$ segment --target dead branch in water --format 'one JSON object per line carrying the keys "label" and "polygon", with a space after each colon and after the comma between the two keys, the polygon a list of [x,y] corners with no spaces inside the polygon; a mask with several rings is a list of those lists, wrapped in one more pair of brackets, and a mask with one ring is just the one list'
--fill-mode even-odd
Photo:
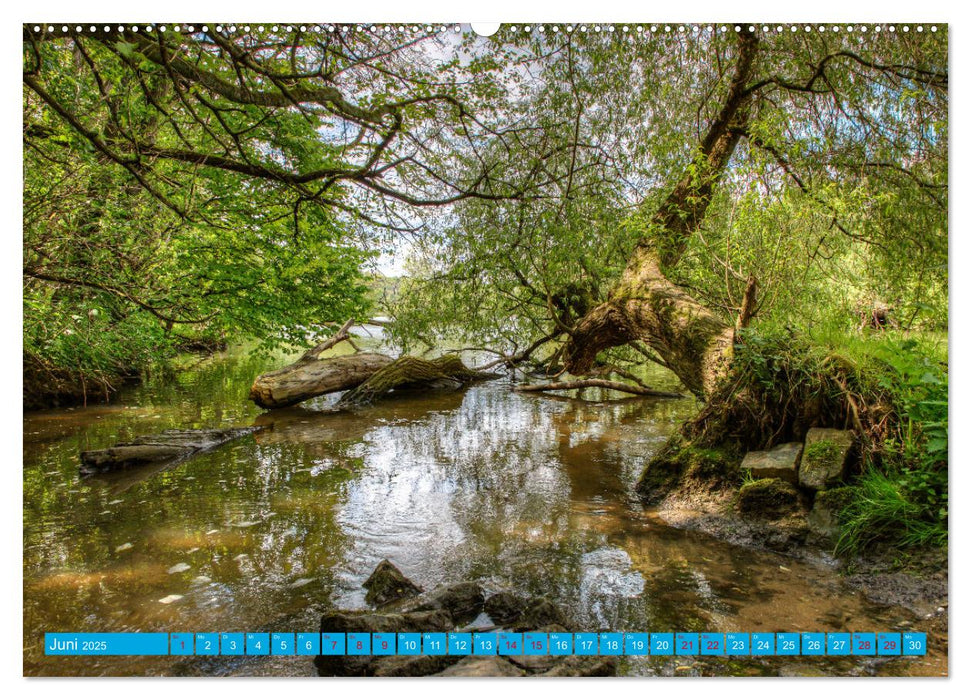
{"label": "dead branch in water", "polygon": [[307,351],[299,358],[298,362],[302,362],[315,360],[325,351],[344,341],[350,341],[349,329],[354,325],[354,319],[352,318],[347,320],[335,334]]}

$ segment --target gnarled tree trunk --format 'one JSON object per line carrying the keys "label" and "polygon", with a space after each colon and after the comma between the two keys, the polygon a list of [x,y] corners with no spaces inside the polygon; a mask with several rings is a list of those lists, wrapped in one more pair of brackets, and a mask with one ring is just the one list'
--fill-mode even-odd
{"label": "gnarled tree trunk", "polygon": [[668,279],[664,270],[675,266],[681,257],[691,236],[701,226],[715,186],[721,178],[748,124],[751,98],[747,85],[751,77],[758,44],[755,35],[743,30],[739,36],[739,51],[732,80],[721,109],[703,141],[697,158],[681,177],[653,217],[649,229],[636,246],[620,281],[606,302],[587,313],[576,326],[568,342],[564,356],[566,369],[575,375],[589,372],[599,351],[641,339],[652,347],[689,390],[703,398],[710,397],[726,374],[733,355],[735,328]]}

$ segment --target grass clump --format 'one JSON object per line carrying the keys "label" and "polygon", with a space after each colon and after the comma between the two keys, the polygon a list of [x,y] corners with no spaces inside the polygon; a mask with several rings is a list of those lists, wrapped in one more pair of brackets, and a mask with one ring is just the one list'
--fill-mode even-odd
{"label": "grass clump", "polygon": [[929,547],[946,547],[948,536],[945,505],[939,513],[928,503],[920,487],[915,488],[919,481],[914,474],[905,472],[886,474],[872,468],[864,472],[854,485],[850,486],[849,501],[839,514],[840,531],[835,550],[840,554],[858,554],[880,541],[905,549]]}
{"label": "grass clump", "polygon": [[[932,336],[894,331],[862,332],[822,327],[798,339],[784,329],[746,331],[737,349],[740,387],[746,387],[747,411],[761,419],[754,431],[758,439],[770,444],[787,439],[802,439],[810,426],[824,426],[853,429],[859,438],[861,447],[849,487],[849,496],[841,514],[837,551],[846,554],[858,553],[878,542],[906,549],[947,545],[948,461],[948,377],[946,345]],[[828,446],[822,441],[808,450],[803,459],[826,459]]]}

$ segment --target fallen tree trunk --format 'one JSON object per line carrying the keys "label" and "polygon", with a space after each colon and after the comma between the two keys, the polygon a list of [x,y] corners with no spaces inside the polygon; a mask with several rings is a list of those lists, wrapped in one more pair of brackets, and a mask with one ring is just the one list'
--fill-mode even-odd
{"label": "fallen tree trunk", "polygon": [[427,360],[410,356],[404,356],[381,368],[365,381],[341,397],[338,406],[348,406],[368,403],[394,390],[421,385],[432,385],[436,383],[449,382],[459,385],[463,385],[471,382],[499,378],[497,374],[470,369],[456,355],[446,355],[433,360]]}
{"label": "fallen tree trunk", "polygon": [[539,392],[565,390],[589,388],[601,388],[643,396],[662,398],[683,398],[682,394],[655,390],[643,387],[601,379],[587,379],[567,382],[555,382],[543,384],[521,385],[514,388],[515,392]]}
{"label": "fallen tree trunk", "polygon": [[80,452],[81,472],[87,474],[121,470],[152,464],[165,463],[174,464],[200,452],[207,451],[234,439],[259,431],[261,427],[236,428],[207,430],[168,430],[159,434],[140,436],[127,443],[121,443],[106,449]]}
{"label": "fallen tree trunk", "polygon": [[250,390],[249,398],[260,407],[269,409],[289,407],[311,398],[325,394],[349,390],[361,385],[377,372],[393,363],[394,359],[386,355],[373,353],[364,353],[320,359],[310,351],[293,364],[264,374],[256,378]]}

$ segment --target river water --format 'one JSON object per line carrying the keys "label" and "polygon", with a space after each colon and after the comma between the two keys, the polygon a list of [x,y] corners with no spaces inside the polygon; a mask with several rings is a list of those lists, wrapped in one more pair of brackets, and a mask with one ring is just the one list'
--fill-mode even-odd
{"label": "river water", "polygon": [[[507,379],[484,383],[466,390],[395,398],[349,413],[327,413],[332,400],[319,398],[299,408],[263,413],[245,399],[254,376],[286,360],[254,357],[238,351],[199,362],[193,369],[124,389],[112,404],[28,413],[24,415],[24,673],[32,675],[314,675],[311,657],[202,658],[154,657],[44,657],[43,632],[190,631],[316,631],[323,609],[363,607],[362,583],[381,559],[388,558],[426,590],[439,584],[475,579],[491,590],[508,589],[547,596],[570,613],[580,631],[884,631],[922,627],[914,612],[874,605],[843,584],[833,567],[739,547],[668,527],[632,498],[633,487],[646,460],[696,407],[693,400],[626,399],[595,391],[580,399],[512,393]],[[731,660],[682,658],[623,659],[619,669],[623,675],[804,675],[833,674],[940,675],[946,673],[946,657],[932,646],[927,658],[884,661],[816,658]],[[136,470],[114,476],[78,477],[78,452],[169,428],[209,428],[255,424],[269,428],[166,470]]]}

